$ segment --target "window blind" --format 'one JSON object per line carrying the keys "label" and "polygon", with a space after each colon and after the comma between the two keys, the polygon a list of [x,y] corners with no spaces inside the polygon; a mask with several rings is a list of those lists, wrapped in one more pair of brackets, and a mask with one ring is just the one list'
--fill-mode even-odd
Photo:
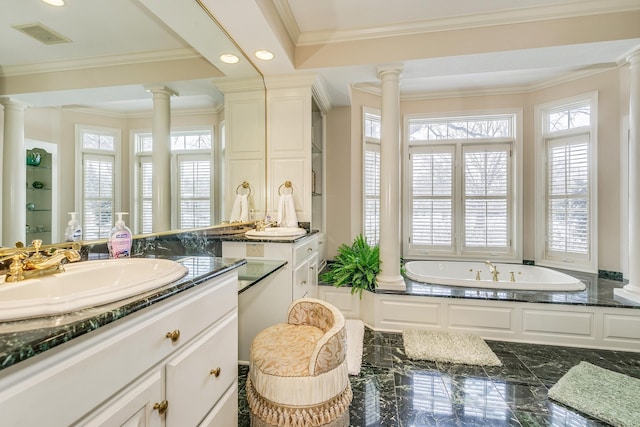
{"label": "window blind", "polygon": [[463,147],[464,175],[464,245],[468,248],[504,248],[508,247],[509,226],[508,203],[509,175],[508,171],[509,147],[504,145],[481,147],[471,145]]}
{"label": "window blind", "polygon": [[83,240],[107,238],[112,226],[112,222],[114,210],[114,165],[115,161],[114,156],[107,155],[87,154],[83,154]]}
{"label": "window blind", "polygon": [[582,135],[548,141],[547,148],[547,250],[551,252],[583,255],[587,255],[589,251],[590,230],[589,191],[589,141],[587,135]]}
{"label": "window blind", "polygon": [[209,159],[202,159],[203,156],[191,155],[178,155],[178,162],[179,202],[179,228],[193,228],[209,226],[211,222],[210,189],[211,187],[211,165]]}
{"label": "window blind", "polygon": [[453,185],[454,155],[453,148],[447,147],[439,150],[420,149],[412,152],[410,156],[412,207],[411,244],[416,245],[453,247]]}

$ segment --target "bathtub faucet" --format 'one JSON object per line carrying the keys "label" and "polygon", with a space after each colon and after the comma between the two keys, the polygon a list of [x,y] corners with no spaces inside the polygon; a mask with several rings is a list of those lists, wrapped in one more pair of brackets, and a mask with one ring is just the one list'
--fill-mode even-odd
{"label": "bathtub faucet", "polygon": [[488,260],[484,262],[489,266],[489,270],[492,275],[492,279],[495,283],[496,282],[500,279],[498,279],[499,272],[497,269],[497,267],[490,261]]}

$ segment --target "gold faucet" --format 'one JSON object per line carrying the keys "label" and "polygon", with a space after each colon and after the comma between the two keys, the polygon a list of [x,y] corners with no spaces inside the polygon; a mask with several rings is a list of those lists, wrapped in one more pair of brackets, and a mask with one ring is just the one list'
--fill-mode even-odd
{"label": "gold faucet", "polygon": [[255,222],[256,230],[259,231],[264,231],[266,228],[274,226],[277,226],[277,222],[275,221],[266,222],[262,220]]}
{"label": "gold faucet", "polygon": [[487,261],[484,262],[489,266],[489,270],[492,275],[492,280],[495,282],[499,281],[498,276],[500,273],[497,269],[497,268],[492,262],[487,260]]}
{"label": "gold faucet", "polygon": [[[24,243],[18,242],[14,248],[8,250],[0,251],[0,261],[12,260],[5,277],[5,282],[17,282],[26,279],[39,276],[53,274],[64,270],[63,262],[65,259],[69,262],[79,261],[81,257],[78,251],[80,248],[80,243],[74,242],[68,247],[62,247],[59,245],[42,246],[42,240],[33,240],[32,247],[24,247]],[[54,249],[54,251],[48,254],[41,252],[42,249]]]}

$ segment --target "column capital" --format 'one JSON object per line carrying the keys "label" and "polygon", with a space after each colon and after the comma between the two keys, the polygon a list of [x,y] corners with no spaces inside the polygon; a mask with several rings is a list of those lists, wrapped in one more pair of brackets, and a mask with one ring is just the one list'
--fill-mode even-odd
{"label": "column capital", "polygon": [[381,66],[377,68],[377,76],[381,81],[384,77],[394,75],[398,77],[398,80],[401,76],[403,71],[403,66],[400,64]]}
{"label": "column capital", "polygon": [[5,108],[5,110],[9,108],[19,111],[24,111],[27,107],[28,109],[28,104],[24,103],[24,102],[12,100],[11,98],[7,97],[0,97],[0,105],[3,105]]}
{"label": "column capital", "polygon": [[632,65],[637,65],[640,61],[640,48],[630,52],[629,54],[625,55],[625,62],[626,62]]}
{"label": "column capital", "polygon": [[172,96],[177,96],[180,94],[179,93],[165,86],[161,85],[150,85],[144,87],[146,91],[154,95],[158,94],[163,95],[165,95],[169,97]]}

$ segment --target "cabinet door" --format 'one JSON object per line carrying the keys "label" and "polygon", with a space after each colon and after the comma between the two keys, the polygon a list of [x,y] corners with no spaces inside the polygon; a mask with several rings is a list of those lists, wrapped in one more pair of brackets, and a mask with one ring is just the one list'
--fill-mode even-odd
{"label": "cabinet door", "polygon": [[309,273],[309,297],[316,298],[318,297],[318,275],[319,255],[316,251],[309,259],[308,271]]}
{"label": "cabinet door", "polygon": [[232,314],[211,327],[166,364],[166,374],[165,393],[168,404],[166,415],[166,426],[173,427],[194,426],[200,423],[237,379],[238,331],[237,309]]}
{"label": "cabinet door", "polygon": [[78,426],[87,426],[96,427],[100,426],[147,427],[158,427],[162,425],[163,416],[154,409],[154,404],[162,402],[162,379],[160,370],[155,370],[148,375],[136,382],[93,413],[89,418],[74,424]]}
{"label": "cabinet door", "polygon": [[312,287],[310,282],[309,267],[309,258],[303,262],[297,265],[293,273],[293,298],[294,300],[305,297],[312,297],[311,293]]}

